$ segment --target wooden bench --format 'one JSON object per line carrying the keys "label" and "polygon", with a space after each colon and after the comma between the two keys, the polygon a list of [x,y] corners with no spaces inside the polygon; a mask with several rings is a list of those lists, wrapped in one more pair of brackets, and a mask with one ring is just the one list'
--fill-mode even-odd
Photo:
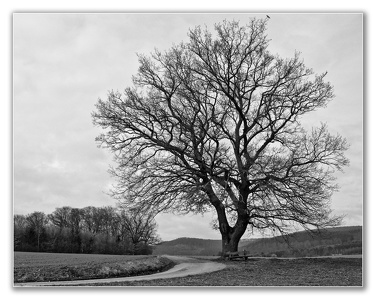
{"label": "wooden bench", "polygon": [[240,259],[244,259],[245,261],[252,255],[248,255],[246,251],[245,250],[241,252],[237,251],[238,252],[227,252],[225,253],[225,257],[230,260]]}

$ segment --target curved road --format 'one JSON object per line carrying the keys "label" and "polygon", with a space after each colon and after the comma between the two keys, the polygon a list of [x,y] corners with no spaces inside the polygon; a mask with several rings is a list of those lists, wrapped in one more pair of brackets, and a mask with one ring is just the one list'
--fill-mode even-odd
{"label": "curved road", "polygon": [[193,258],[180,256],[171,256],[165,255],[163,256],[175,262],[177,264],[174,267],[164,272],[156,273],[148,275],[137,276],[129,277],[123,277],[100,279],[65,281],[42,282],[15,283],[14,287],[21,286],[31,287],[46,286],[69,286],[90,284],[99,283],[117,282],[134,281],[147,280],[160,279],[173,278],[212,272],[223,269],[227,266],[224,264],[206,260],[201,260]]}

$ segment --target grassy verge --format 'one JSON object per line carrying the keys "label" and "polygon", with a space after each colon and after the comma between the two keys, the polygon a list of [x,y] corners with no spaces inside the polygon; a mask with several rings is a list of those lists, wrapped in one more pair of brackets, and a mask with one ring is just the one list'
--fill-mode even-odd
{"label": "grassy verge", "polygon": [[118,282],[106,284],[94,284],[97,286],[101,285],[112,286],[362,286],[362,259],[346,258],[304,258],[293,260],[265,259],[256,259],[245,262],[241,261],[226,261],[227,268],[217,272],[179,278],[144,281],[124,282]]}
{"label": "grassy verge", "polygon": [[14,283],[31,282],[42,282],[89,279],[133,276],[144,275],[164,271],[174,266],[173,262],[164,257],[150,256],[132,256],[110,255],[59,254],[45,253],[16,253],[14,261]]}

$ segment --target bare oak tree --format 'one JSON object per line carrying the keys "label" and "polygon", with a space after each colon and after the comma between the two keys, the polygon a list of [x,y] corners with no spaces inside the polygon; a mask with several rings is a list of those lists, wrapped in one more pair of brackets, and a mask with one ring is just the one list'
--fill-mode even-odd
{"label": "bare oak tree", "polygon": [[119,218],[120,228],[126,232],[130,239],[132,243],[132,250],[133,254],[142,252],[142,248],[146,248],[160,242],[160,238],[158,236],[156,232],[157,225],[154,219],[154,213],[145,213],[141,210],[137,211],[134,210],[130,211],[125,209],[121,209],[119,213]]}
{"label": "bare oak tree", "polygon": [[48,222],[48,217],[42,212],[40,212],[36,211],[26,216],[26,221],[27,225],[34,233],[36,237],[37,245],[37,250],[39,253],[41,246],[41,238],[46,226]]}
{"label": "bare oak tree", "polygon": [[297,52],[292,59],[283,59],[267,51],[266,20],[251,19],[246,26],[240,26],[237,21],[215,24],[215,34],[199,27],[189,31],[189,41],[175,46],[163,53],[157,50],[150,57],[139,55],[140,66],[137,75],[133,77],[134,87],[127,88],[124,93],[110,92],[106,101],[99,99],[92,116],[94,124],[106,130],[96,140],[113,152],[117,163],[110,171],[118,181],[112,194],[133,208],[155,211],[200,212],[215,208],[218,219],[218,228],[222,236],[223,252],[237,251],[239,241],[247,229],[273,229],[285,234],[293,224],[298,224],[307,229],[337,225],[341,218],[331,216],[330,197],[337,187],[333,173],[349,163],[343,154],[348,146],[345,139],[338,135],[331,135],[324,124],[307,132],[299,122],[303,115],[326,105],[333,98],[332,85],[324,81],[325,74],[315,75],[313,71],[305,66]]}

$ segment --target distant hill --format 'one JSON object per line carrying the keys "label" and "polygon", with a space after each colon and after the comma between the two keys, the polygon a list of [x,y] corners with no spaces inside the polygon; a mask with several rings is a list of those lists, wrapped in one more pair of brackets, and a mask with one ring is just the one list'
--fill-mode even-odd
{"label": "distant hill", "polygon": [[[193,238],[188,238],[184,237],[169,241],[163,242],[155,246],[152,254],[159,255],[165,254],[172,255],[187,255],[210,256],[217,255],[221,252],[222,246],[222,240],[212,240]],[[243,240],[238,244],[243,247],[251,242],[250,238],[247,240]]]}
{"label": "distant hill", "polygon": [[256,256],[277,256],[281,257],[318,256],[338,254],[362,254],[362,226],[346,226],[342,227],[329,228],[311,233],[306,231],[301,231],[287,235],[284,238],[280,236],[271,238],[264,238],[255,240],[244,246],[241,250],[246,249],[247,252]]}
{"label": "distant hill", "polygon": [[[339,227],[322,230],[313,234],[305,231],[298,232],[282,237],[251,239],[241,240],[238,247],[239,251],[245,250],[249,253],[255,256],[309,256],[339,254],[362,254],[362,226],[350,226],[348,227]],[[222,240],[210,240],[184,237],[169,241],[163,242],[155,246],[153,254],[158,255],[166,254],[171,255],[187,255],[210,256],[217,255],[221,252],[222,244]],[[287,239],[288,243],[284,240]]]}

